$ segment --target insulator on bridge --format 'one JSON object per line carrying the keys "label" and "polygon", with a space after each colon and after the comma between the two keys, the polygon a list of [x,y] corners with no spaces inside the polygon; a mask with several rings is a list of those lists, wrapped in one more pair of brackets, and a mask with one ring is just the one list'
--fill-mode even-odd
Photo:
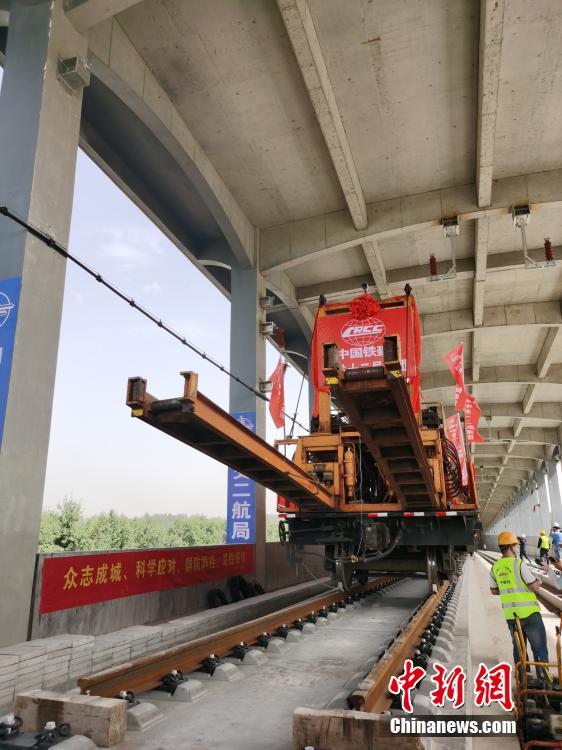
{"label": "insulator on bridge", "polygon": [[436,258],[434,254],[431,254],[429,259],[430,273],[431,276],[437,276],[437,263]]}

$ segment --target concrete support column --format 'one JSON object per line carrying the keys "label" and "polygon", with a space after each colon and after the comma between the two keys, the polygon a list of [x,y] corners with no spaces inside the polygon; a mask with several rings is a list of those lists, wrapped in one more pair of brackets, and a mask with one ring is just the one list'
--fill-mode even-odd
{"label": "concrete support column", "polygon": [[[242,270],[234,267],[231,272],[231,321],[230,344],[230,370],[248,384],[257,388],[259,379],[265,379],[265,339],[259,332],[259,324],[265,321],[265,314],[259,304],[259,298],[265,296],[265,283],[256,269]],[[229,408],[231,412],[256,412],[256,431],[259,436],[265,439],[266,428],[265,417],[266,402],[245,388],[231,379]],[[265,490],[262,486],[256,484],[256,540],[255,549],[256,577],[265,589],[265,535],[266,513]]]}
{"label": "concrete support column", "polygon": [[561,478],[559,464],[554,461],[550,461],[547,465],[547,479],[550,493],[552,516],[552,521],[555,522],[562,523],[562,495]]}
{"label": "concrete support column", "polygon": [[[11,372],[2,373],[9,381],[3,437],[0,455],[0,495],[2,512],[0,516],[0,588],[4,605],[0,607],[0,646],[26,639],[41,514],[65,276],[65,261],[7,219],[0,217],[0,279],[22,279]],[[0,100],[0,205],[6,205],[21,216],[50,233],[62,244],[68,243],[79,132],[82,92],[68,91],[57,78],[58,57],[87,56],[87,43],[65,17],[61,0],[31,4],[22,0],[12,0],[6,56]]]}

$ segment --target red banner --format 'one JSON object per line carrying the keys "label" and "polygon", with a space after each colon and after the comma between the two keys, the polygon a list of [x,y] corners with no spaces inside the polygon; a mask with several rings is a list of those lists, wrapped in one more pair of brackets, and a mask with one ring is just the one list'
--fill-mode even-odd
{"label": "red banner", "polygon": [[470,443],[483,443],[484,439],[478,432],[478,424],[481,411],[476,398],[472,394],[466,393],[465,396],[464,408],[465,418],[465,425],[467,440]]}
{"label": "red banner", "polygon": [[44,559],[43,568],[40,607],[40,614],[151,592],[191,586],[196,584],[254,572],[254,556],[253,545],[238,545],[192,548],[171,548],[116,552],[104,552],[88,555],[66,555]]}
{"label": "red banner", "polygon": [[280,357],[279,361],[273,373],[269,378],[273,385],[269,405],[270,414],[274,423],[277,428],[283,427],[284,423],[284,377],[286,365],[282,357]]}
{"label": "red banner", "polygon": [[463,352],[464,346],[462,343],[455,347],[452,351],[444,355],[443,358],[447,363],[456,383],[454,408],[457,410],[463,410],[467,393],[465,389],[464,374],[464,356]]}
{"label": "red banner", "polygon": [[463,435],[459,413],[452,415],[446,419],[446,431],[449,438],[456,448],[461,467],[462,483],[463,487],[468,486],[468,481],[467,460]]}

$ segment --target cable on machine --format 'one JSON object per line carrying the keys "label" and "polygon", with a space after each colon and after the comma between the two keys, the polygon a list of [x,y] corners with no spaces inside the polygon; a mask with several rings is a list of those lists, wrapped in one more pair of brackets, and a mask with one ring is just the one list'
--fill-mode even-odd
{"label": "cable on machine", "polygon": [[457,497],[461,498],[465,497],[465,493],[462,482],[462,472],[459,458],[457,450],[454,444],[447,438],[443,435],[442,439],[443,453],[443,465],[445,477],[446,491],[447,498],[450,499]]}
{"label": "cable on machine", "polygon": [[[178,341],[252,393],[264,401],[269,402],[270,400],[267,396],[231,372],[223,365],[169,326],[154,314],[123,292],[97,272],[71,253],[51,236],[24,220],[5,206],[0,206],[0,215],[4,215],[26,230],[31,235],[46,245],[64,258],[72,262],[102,285],[145,317]],[[283,411],[283,415],[292,421],[293,427],[295,423],[308,433],[307,428],[298,421],[295,416],[291,416]]]}

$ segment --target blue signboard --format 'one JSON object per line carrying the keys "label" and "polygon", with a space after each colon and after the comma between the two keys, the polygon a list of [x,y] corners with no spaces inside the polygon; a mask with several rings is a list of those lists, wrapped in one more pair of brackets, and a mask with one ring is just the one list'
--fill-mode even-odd
{"label": "blue signboard", "polygon": [[[228,472],[227,495],[227,525],[226,540],[227,544],[246,544],[255,542],[255,514],[256,496],[255,483],[251,480],[229,467]],[[256,430],[256,412],[235,412],[230,415],[255,434]]]}
{"label": "blue signboard", "polygon": [[21,283],[21,278],[0,280],[0,447],[2,442],[10,379],[11,367],[15,336]]}

